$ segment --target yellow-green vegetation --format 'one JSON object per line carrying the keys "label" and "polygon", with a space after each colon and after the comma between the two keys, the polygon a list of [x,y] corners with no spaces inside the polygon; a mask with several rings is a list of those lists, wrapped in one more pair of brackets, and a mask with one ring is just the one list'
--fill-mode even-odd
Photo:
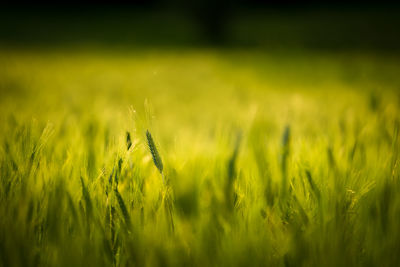
{"label": "yellow-green vegetation", "polygon": [[0,56],[0,266],[398,266],[400,262],[400,189],[399,172],[400,82],[398,57],[368,53],[310,52],[187,49],[183,50],[130,50],[122,51],[78,49],[28,50],[2,48]]}

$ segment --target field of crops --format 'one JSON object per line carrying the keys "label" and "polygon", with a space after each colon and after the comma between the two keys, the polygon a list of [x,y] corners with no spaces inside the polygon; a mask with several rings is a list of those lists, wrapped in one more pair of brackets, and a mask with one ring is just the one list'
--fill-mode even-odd
{"label": "field of crops", "polygon": [[392,55],[355,52],[264,51],[232,49],[138,49],[114,51],[103,49],[21,49],[2,48],[0,56],[0,266],[400,266],[400,168],[399,164],[400,92],[400,58]]}

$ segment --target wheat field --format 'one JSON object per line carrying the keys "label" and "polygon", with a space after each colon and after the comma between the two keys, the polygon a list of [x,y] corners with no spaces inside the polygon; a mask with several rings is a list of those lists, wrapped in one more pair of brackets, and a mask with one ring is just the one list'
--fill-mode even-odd
{"label": "wheat field", "polygon": [[400,94],[399,57],[386,54],[312,51],[252,51],[236,49],[139,49],[112,51],[105,49],[32,49],[2,48],[0,52],[0,238],[0,266],[400,266],[400,199],[399,160]]}

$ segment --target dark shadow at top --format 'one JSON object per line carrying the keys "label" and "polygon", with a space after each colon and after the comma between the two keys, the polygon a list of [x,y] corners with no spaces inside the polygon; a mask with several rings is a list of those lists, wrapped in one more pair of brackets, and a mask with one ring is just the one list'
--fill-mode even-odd
{"label": "dark shadow at top", "polygon": [[109,47],[205,47],[287,49],[370,50],[395,51],[400,50],[400,33],[399,5],[365,3],[361,6],[355,3],[318,5],[316,1],[303,4],[295,4],[288,2],[274,2],[266,4],[261,1],[190,1],[159,1],[137,1],[129,5],[108,6],[104,5],[68,5],[50,6],[42,5],[26,6],[4,5],[0,10],[0,45],[26,47],[36,46],[47,47],[90,45]]}

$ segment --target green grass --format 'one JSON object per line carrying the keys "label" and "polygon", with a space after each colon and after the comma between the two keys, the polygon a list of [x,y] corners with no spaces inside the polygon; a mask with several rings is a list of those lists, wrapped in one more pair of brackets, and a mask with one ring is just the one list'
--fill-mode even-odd
{"label": "green grass", "polygon": [[0,221],[0,266],[314,266],[399,266],[400,229],[399,132],[400,123],[399,56],[340,52],[275,51],[271,52],[236,50],[136,50],[113,52],[106,50],[14,50],[5,48],[0,51]]}

